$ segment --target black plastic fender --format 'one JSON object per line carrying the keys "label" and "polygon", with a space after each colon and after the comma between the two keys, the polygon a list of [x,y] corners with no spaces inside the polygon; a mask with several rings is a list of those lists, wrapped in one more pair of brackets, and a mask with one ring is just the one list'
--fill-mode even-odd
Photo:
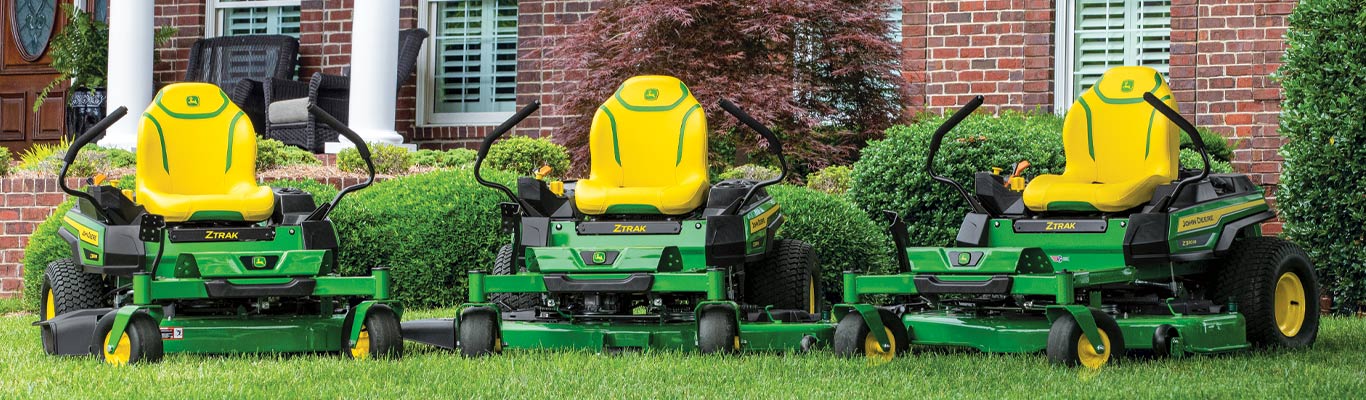
{"label": "black plastic fender", "polygon": [[34,323],[41,328],[42,344],[45,352],[50,355],[73,356],[93,355],[95,326],[100,318],[114,310],[113,308],[99,308],[73,311],[60,315],[48,320]]}

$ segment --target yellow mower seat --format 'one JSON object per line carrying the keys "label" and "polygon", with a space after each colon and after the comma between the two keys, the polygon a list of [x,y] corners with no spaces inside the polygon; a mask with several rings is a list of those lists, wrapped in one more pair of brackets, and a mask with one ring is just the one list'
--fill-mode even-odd
{"label": "yellow mower seat", "polygon": [[589,178],[578,181],[575,191],[575,204],[582,213],[590,215],[613,214],[656,214],[679,215],[693,211],[702,205],[709,186],[707,170],[707,128],[703,110],[686,86],[677,78],[665,76],[639,76],[626,80],[613,97],[601,106],[594,116],[589,138],[591,158]]}
{"label": "yellow mower seat", "polygon": [[270,187],[257,185],[255,176],[256,136],[248,118],[217,86],[205,83],[177,83],[163,88],[143,114],[138,127],[137,164],[135,198],[149,213],[164,216],[167,222],[204,221],[263,221],[273,212],[274,196]]}
{"label": "yellow mower seat", "polygon": [[1066,163],[1063,175],[1043,175],[1035,178],[1026,187],[1023,194],[1025,205],[1032,211],[1087,211],[1116,212],[1134,208],[1151,200],[1157,187],[1176,180],[1178,168],[1178,148],[1177,127],[1143,100],[1143,93],[1150,92],[1175,109],[1170,89],[1160,73],[1149,67],[1126,66],[1109,69],[1092,88],[1086,91],[1073,103],[1064,120],[1063,138]]}

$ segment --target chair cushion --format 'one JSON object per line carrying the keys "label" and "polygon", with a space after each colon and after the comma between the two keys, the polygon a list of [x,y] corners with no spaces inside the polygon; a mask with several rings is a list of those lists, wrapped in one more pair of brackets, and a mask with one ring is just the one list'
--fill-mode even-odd
{"label": "chair cushion", "polygon": [[1041,175],[1029,183],[1023,194],[1026,204],[1044,206],[1035,211],[1090,211],[1113,212],[1128,210],[1150,201],[1157,186],[1170,181],[1167,177],[1154,175],[1122,182],[1100,183],[1070,181],[1063,175]]}
{"label": "chair cushion", "polygon": [[256,136],[248,119],[217,86],[204,83],[179,83],[164,87],[143,114],[138,129],[136,188],[136,201],[150,213],[164,216],[167,222],[201,221],[205,220],[254,222],[268,219],[273,210],[275,196],[269,187],[257,185],[255,173],[256,153]]}
{"label": "chair cushion", "polygon": [[679,215],[689,213],[702,205],[709,187],[707,168],[707,133],[706,120],[701,106],[682,82],[676,78],[665,76],[637,76],[626,81],[612,98],[603,104],[594,117],[590,132],[590,177],[579,181],[575,189],[575,202],[579,211],[589,215],[614,214],[658,214]]}
{"label": "chair cushion", "polygon": [[284,124],[306,122],[308,119],[308,98],[297,98],[288,100],[279,101],[269,104],[267,113],[268,117],[268,122],[272,124]]}

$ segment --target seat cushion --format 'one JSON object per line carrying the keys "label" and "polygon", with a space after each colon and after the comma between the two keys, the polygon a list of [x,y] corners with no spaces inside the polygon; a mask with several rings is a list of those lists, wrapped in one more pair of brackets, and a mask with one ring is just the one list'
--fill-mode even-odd
{"label": "seat cushion", "polygon": [[269,186],[238,185],[225,194],[210,194],[188,195],[163,193],[152,191],[140,191],[138,200],[150,213],[163,216],[169,221],[261,221],[269,218],[273,210],[274,200],[273,190]]}
{"label": "seat cushion", "polygon": [[618,187],[590,179],[580,180],[575,187],[575,197],[576,205],[582,213],[593,215],[610,214],[655,214],[680,215],[693,211],[702,205],[708,184],[705,179],[694,178],[683,181],[671,186],[657,187]]}
{"label": "seat cushion", "polygon": [[1042,175],[1035,178],[1027,185],[1023,194],[1024,201],[1030,209],[1038,211],[1089,211],[1116,212],[1131,209],[1150,201],[1157,186],[1170,181],[1166,177],[1154,175],[1126,181],[1111,183],[1098,183],[1069,180],[1064,175]]}
{"label": "seat cushion", "polygon": [[308,119],[308,98],[297,98],[288,100],[273,102],[268,107],[268,122],[272,124],[282,124],[306,122]]}

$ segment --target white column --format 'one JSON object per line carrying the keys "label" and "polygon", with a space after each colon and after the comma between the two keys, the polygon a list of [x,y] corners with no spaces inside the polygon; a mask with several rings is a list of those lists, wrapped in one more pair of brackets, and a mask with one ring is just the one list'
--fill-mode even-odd
{"label": "white column", "polygon": [[[394,130],[395,124],[397,59],[398,55],[399,0],[365,0],[355,2],[353,11],[349,102],[348,125],[369,143],[401,144],[404,138]],[[339,143],[325,143],[326,152],[332,153],[352,145],[343,138],[339,138]]]}
{"label": "white column", "polygon": [[107,87],[108,99],[106,111],[111,112],[120,106],[128,107],[128,115],[109,128],[104,138],[98,143],[102,146],[131,149],[136,146],[138,118],[152,100],[154,9],[153,0],[119,0],[117,6],[110,5],[109,26],[110,33],[107,73]]}

